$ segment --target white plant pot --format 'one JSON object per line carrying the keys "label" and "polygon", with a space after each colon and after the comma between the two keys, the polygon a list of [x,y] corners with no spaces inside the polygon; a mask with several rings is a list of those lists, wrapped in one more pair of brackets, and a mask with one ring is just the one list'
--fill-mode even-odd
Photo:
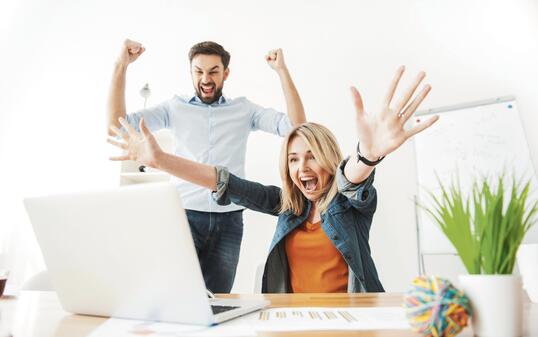
{"label": "white plant pot", "polygon": [[517,261],[519,270],[522,277],[523,283],[523,287],[526,291],[530,299],[534,303],[538,303],[538,244],[522,244],[519,248],[517,255]]}
{"label": "white plant pot", "polygon": [[482,337],[518,337],[522,335],[522,330],[523,326],[522,315],[523,310],[521,277],[518,275],[460,275],[459,280],[462,289],[468,297],[473,311],[472,324],[475,335]]}

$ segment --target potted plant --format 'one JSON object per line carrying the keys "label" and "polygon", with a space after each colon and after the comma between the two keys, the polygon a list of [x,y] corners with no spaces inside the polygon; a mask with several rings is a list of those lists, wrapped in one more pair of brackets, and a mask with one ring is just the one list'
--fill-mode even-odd
{"label": "potted plant", "polygon": [[454,246],[469,274],[459,276],[459,283],[470,300],[473,313],[472,323],[475,334],[479,336],[520,336],[522,332],[522,288],[520,275],[512,275],[518,249],[525,235],[535,222],[538,209],[538,202],[530,203],[528,199],[530,187],[530,180],[522,184],[513,179],[510,188],[505,188],[505,177],[503,173],[497,180],[491,181],[486,178],[474,179],[470,195],[464,195],[458,182],[446,187],[440,182],[441,192],[437,196],[430,192],[433,202],[432,208],[424,207]]}

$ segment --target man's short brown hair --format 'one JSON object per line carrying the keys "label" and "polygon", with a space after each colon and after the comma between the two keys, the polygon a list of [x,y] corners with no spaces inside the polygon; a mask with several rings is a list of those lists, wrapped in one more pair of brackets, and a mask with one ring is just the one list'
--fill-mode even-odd
{"label": "man's short brown hair", "polygon": [[189,61],[192,63],[193,58],[198,54],[209,55],[216,55],[220,56],[225,70],[228,66],[230,61],[230,54],[219,44],[215,42],[209,41],[205,41],[196,44],[192,46],[189,52]]}

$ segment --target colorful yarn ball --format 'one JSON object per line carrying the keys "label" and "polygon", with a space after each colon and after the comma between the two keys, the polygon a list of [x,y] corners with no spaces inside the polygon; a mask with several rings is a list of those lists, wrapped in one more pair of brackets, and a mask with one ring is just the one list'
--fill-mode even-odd
{"label": "colorful yarn ball", "polygon": [[404,296],[404,306],[408,320],[413,330],[420,333],[424,336],[443,337],[451,337],[457,335],[468,323],[472,314],[471,308],[469,300],[462,291],[454,287],[451,282],[445,279],[433,276],[421,276],[415,278],[412,283],[412,288]]}

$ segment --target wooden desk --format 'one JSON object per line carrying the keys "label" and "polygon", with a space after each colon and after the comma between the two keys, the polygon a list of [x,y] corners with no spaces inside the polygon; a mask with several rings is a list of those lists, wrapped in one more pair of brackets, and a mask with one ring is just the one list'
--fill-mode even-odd
{"label": "wooden desk", "polygon": [[[105,318],[78,315],[74,315],[63,311],[54,292],[35,292],[28,291],[20,293],[18,297],[0,297],[0,331],[11,331],[15,337],[80,337],[89,335],[98,325],[104,322]],[[298,307],[302,306],[355,307],[400,306],[402,299],[402,294],[302,294],[276,295],[222,295],[218,297],[249,298],[259,298],[264,297],[272,302],[272,307]],[[415,337],[419,335],[411,331],[393,330],[386,330],[382,331],[324,331],[316,332],[312,331],[298,332],[267,332],[259,333],[259,336],[364,336],[396,336],[400,337],[411,336]],[[525,336],[538,336],[538,304],[532,304],[526,301],[524,313]],[[459,336],[472,336],[472,328],[466,328]]]}

